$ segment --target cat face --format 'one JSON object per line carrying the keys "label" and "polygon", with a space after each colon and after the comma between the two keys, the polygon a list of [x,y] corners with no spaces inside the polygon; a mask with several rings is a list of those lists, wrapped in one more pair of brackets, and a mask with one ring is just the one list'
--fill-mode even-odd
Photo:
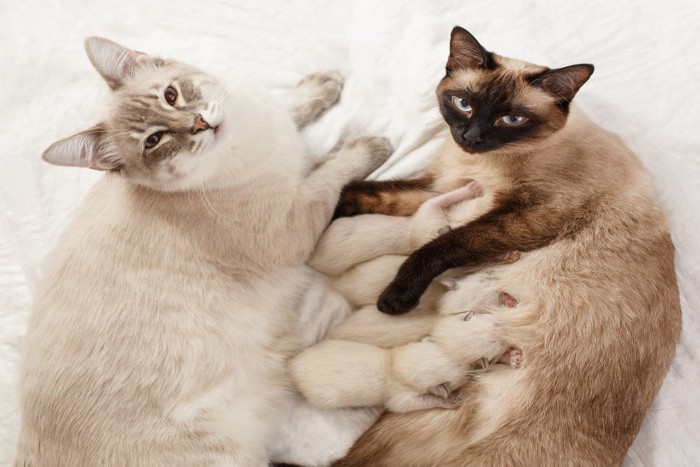
{"label": "cat face", "polygon": [[449,126],[455,142],[468,153],[483,153],[530,142],[548,137],[563,127],[566,122],[570,102],[578,90],[587,80],[593,72],[593,65],[575,65],[555,70],[499,56],[484,49],[468,31],[456,26],[452,32],[449,57],[446,69],[447,73],[437,88],[437,94],[441,112]]}
{"label": "cat face", "polygon": [[227,118],[224,114],[226,91],[215,79],[195,68],[179,62],[152,57],[126,48],[101,38],[88,38],[85,45],[91,62],[113,90],[108,106],[109,112],[101,123],[88,130],[53,144],[43,155],[44,160],[58,165],[81,166],[101,170],[117,171],[123,176],[137,183],[161,190],[169,191],[194,188],[216,173],[220,157],[226,157],[222,142],[225,138]]}

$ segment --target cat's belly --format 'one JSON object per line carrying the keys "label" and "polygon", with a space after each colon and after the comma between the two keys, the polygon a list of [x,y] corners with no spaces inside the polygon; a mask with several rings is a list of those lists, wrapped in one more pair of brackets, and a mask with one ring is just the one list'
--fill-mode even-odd
{"label": "cat's belly", "polygon": [[[72,280],[64,279],[63,289],[50,289],[39,298],[38,309],[27,340],[28,355],[25,370],[24,414],[28,421],[23,436],[29,451],[40,442],[43,449],[61,451],[60,445],[52,446],[52,427],[60,429],[64,440],[87,452],[88,446],[99,446],[102,453],[123,453],[137,448],[146,455],[166,458],[167,452],[158,453],[164,442],[176,451],[185,447],[192,452],[246,452],[264,462],[266,443],[285,404],[289,388],[284,364],[298,346],[294,309],[299,292],[306,280],[298,268],[291,268],[245,283],[203,272],[203,266],[190,263],[181,276],[132,275],[127,271],[98,273]],[[98,288],[119,291],[136,282],[139,277],[142,293],[104,293],[97,309],[88,294],[79,294],[80,287]],[[50,414],[51,424],[43,421]]]}
{"label": "cat's belly", "polygon": [[218,433],[244,446],[256,447],[262,450],[287,402],[289,384],[286,372],[286,362],[300,347],[297,331],[295,309],[300,295],[308,279],[303,268],[290,268],[284,271],[259,280],[249,286],[254,293],[244,296],[232,297],[230,308],[231,320],[221,324],[221,330],[225,332],[225,342],[221,352],[210,358],[229,361],[230,375],[222,374],[220,382],[213,386],[203,387],[196,397],[178,404],[172,409],[171,416],[179,422],[196,425],[204,429],[214,425]]}

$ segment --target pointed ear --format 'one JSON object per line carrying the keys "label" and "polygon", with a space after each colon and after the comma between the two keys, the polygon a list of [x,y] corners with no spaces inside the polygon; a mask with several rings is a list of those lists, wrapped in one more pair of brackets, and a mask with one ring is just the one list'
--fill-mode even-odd
{"label": "pointed ear", "polygon": [[88,130],[58,141],[51,145],[42,155],[42,159],[52,164],[62,166],[85,167],[97,170],[111,170],[119,167],[119,163],[109,152],[105,143],[104,128],[98,125]]}
{"label": "pointed ear", "polygon": [[456,25],[452,30],[450,42],[450,53],[446,67],[448,74],[453,71],[458,69],[473,68],[488,68],[490,65],[490,53],[485,49],[481,45],[468,31]]}
{"label": "pointed ear", "polygon": [[572,100],[580,88],[590,77],[595,69],[592,64],[579,64],[562,68],[549,70],[541,74],[530,79],[530,84],[540,88],[554,97],[568,101]]}
{"label": "pointed ear", "polygon": [[84,45],[89,59],[95,68],[107,82],[112,89],[116,89],[121,86],[125,78],[129,77],[141,66],[154,63],[154,58],[141,52],[134,51],[109,40],[98,37],[90,37],[85,40]]}

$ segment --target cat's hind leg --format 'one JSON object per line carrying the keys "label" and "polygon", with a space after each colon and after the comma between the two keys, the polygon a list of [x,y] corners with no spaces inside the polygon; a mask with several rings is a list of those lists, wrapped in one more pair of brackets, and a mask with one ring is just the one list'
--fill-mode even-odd
{"label": "cat's hind leg", "polygon": [[344,81],[340,74],[334,71],[326,71],[324,72],[318,72],[305,76],[293,89],[291,94],[290,107],[294,122],[300,128],[315,120],[318,116],[337,102],[340,96]]}

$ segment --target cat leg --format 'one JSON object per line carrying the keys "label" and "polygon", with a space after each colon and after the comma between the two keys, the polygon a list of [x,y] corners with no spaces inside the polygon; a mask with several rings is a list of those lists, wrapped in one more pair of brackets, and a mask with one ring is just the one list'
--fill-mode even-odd
{"label": "cat leg", "polygon": [[335,71],[327,71],[314,73],[306,76],[293,88],[290,98],[290,109],[294,121],[299,128],[304,126],[315,120],[318,116],[337,102],[340,96],[344,81],[342,77]]}
{"label": "cat leg", "polygon": [[319,271],[331,276],[336,276],[356,265],[387,254],[398,255],[407,255],[420,246],[439,235],[442,228],[449,227],[446,209],[457,203],[483,195],[483,188],[478,182],[473,181],[464,187],[432,198],[425,202],[411,218],[379,215],[365,215],[336,219],[325,232],[317,245],[310,265]]}
{"label": "cat leg", "polygon": [[329,337],[333,339],[339,339],[366,343],[386,348],[390,348],[418,341],[427,336],[430,332],[437,318],[435,314],[416,309],[398,319],[378,311],[374,305],[370,305],[361,308],[353,313],[341,324],[330,331]]}
{"label": "cat leg", "polygon": [[556,207],[541,201],[541,196],[534,190],[523,189],[506,195],[492,211],[467,224],[447,232],[423,246],[412,254],[401,267],[396,277],[378,299],[378,308],[386,313],[397,314],[405,312],[417,305],[421,296],[435,277],[452,268],[459,267],[481,267],[499,262],[511,251],[529,251],[543,247],[556,240],[565,228],[579,228],[571,216],[559,215]]}
{"label": "cat leg", "polygon": [[409,249],[413,251],[442,234],[451,230],[451,228],[446,210],[456,204],[479,197],[483,195],[483,187],[478,181],[471,181],[466,185],[455,190],[434,197],[424,202],[410,219],[409,228]]}
{"label": "cat leg", "polygon": [[333,216],[335,218],[374,213],[398,216],[408,216],[413,214],[423,202],[440,193],[434,186],[434,180],[430,175],[422,178],[411,180],[398,180],[376,181],[357,180],[348,184],[343,190]]}
{"label": "cat leg", "polygon": [[295,251],[294,260],[302,262],[307,261],[320,237],[330,222],[341,189],[350,180],[364,177],[373,171],[387,159],[393,150],[386,138],[375,136],[362,136],[343,144],[331,157],[307,176],[300,186],[294,198],[292,209],[288,216],[288,234],[304,240],[299,242],[300,250]]}
{"label": "cat leg", "polygon": [[317,245],[309,265],[318,271],[331,276],[336,277],[355,266],[383,255],[394,254],[408,255],[412,250],[409,240],[409,219],[405,217],[397,217],[378,215],[363,215],[350,218],[343,218],[335,220],[326,230]]}
{"label": "cat leg", "polygon": [[385,255],[358,265],[351,269],[341,276],[331,280],[334,287],[354,306],[374,305],[382,290],[388,285],[400,266],[405,260],[406,256],[390,255]]}

